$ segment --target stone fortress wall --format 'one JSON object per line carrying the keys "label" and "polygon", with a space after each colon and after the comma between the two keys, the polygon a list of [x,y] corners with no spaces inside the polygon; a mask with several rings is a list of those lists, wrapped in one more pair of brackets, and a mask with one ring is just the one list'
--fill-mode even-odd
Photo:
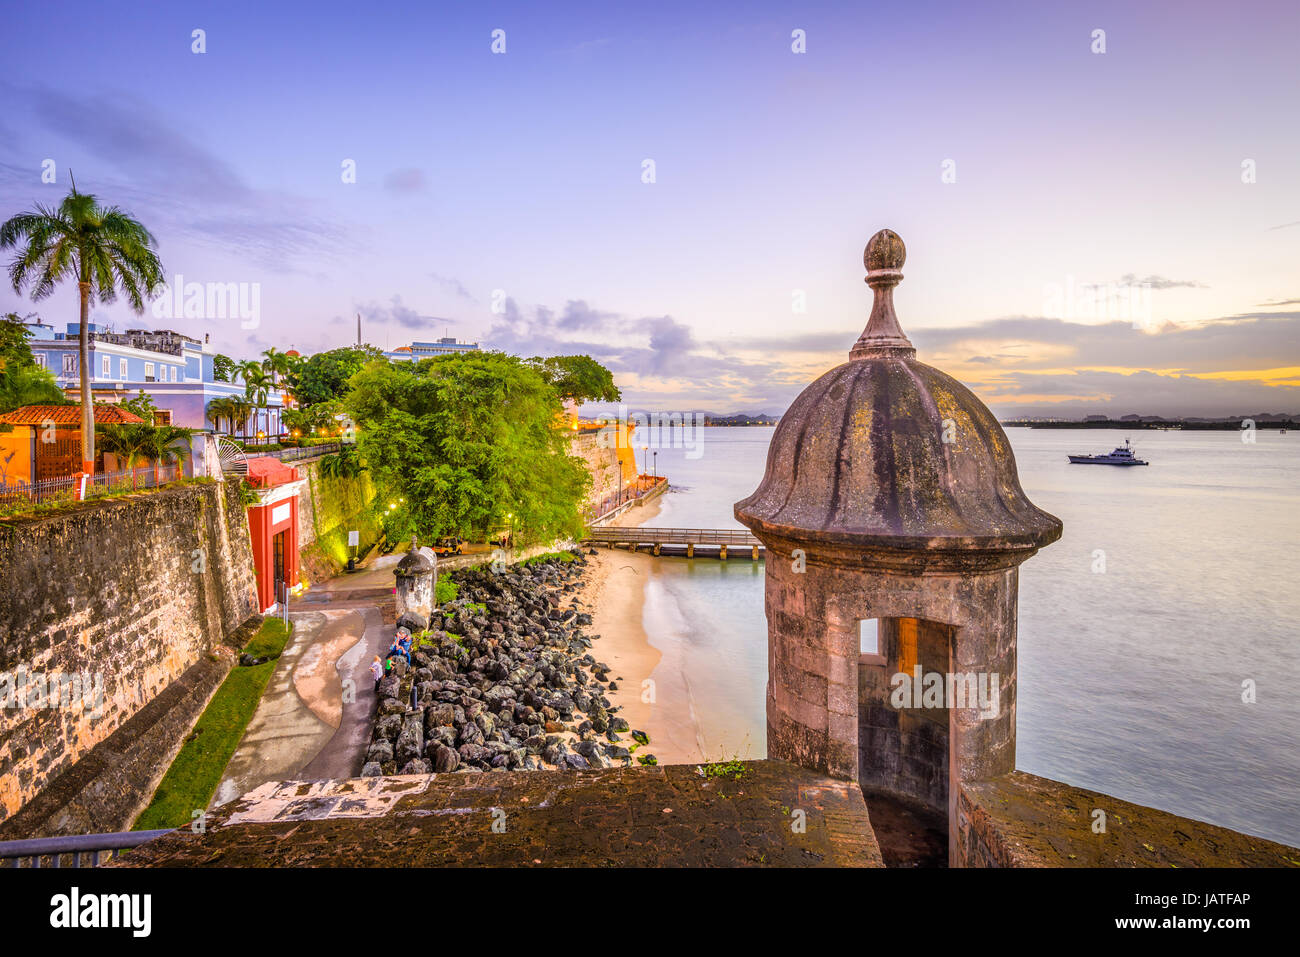
{"label": "stone fortress wall", "polygon": [[257,611],[249,529],[238,481],[189,484],[137,496],[88,503],[43,516],[10,519],[0,523],[0,823],[6,820],[196,666],[211,668],[218,651]]}

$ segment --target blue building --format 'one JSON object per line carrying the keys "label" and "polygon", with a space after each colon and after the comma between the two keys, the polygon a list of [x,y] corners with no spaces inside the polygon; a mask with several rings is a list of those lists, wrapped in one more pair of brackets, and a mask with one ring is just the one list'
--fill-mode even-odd
{"label": "blue building", "polygon": [[[175,331],[134,329],[118,334],[95,324],[88,324],[92,395],[95,402],[120,403],[145,391],[159,410],[159,422],[200,430],[214,431],[214,424],[207,416],[208,403],[214,399],[245,395],[243,382],[217,382],[214,371],[215,352],[209,350],[207,335],[203,341]],[[68,323],[64,333],[55,333],[50,325],[35,323],[27,325],[34,335],[28,342],[37,363],[49,369],[73,401],[80,401],[79,323]],[[279,389],[268,392],[267,408],[254,411],[243,424],[223,419],[216,430],[251,437],[261,432],[272,438],[281,434],[281,416],[287,400]]]}
{"label": "blue building", "polygon": [[439,355],[477,351],[479,347],[478,342],[463,342],[451,337],[443,337],[434,342],[425,342],[413,341],[410,346],[401,347],[383,354],[391,361],[414,361]]}

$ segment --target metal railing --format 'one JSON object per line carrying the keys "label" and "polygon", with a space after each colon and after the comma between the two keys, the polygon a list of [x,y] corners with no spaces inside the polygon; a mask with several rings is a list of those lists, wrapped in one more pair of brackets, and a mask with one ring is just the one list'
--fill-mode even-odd
{"label": "metal railing", "polygon": [[[104,860],[104,853],[110,859],[118,856],[121,851],[136,847],[170,832],[172,828],[153,830],[64,836],[0,842],[0,866],[15,868],[26,866],[34,868],[45,866],[56,868],[65,867],[99,866]],[[83,862],[83,857],[89,857],[88,863]]]}
{"label": "metal railing", "polygon": [[[129,470],[97,473],[87,479],[86,499],[114,492],[144,489],[162,486],[178,480],[183,474],[179,465],[144,466]],[[0,484],[0,505],[69,501],[76,498],[80,480],[75,476],[69,475],[26,483]]]}
{"label": "metal railing", "polygon": [[636,482],[628,485],[616,492],[606,496],[596,503],[586,509],[584,517],[588,524],[598,521],[624,505],[646,496],[666,486],[668,480],[663,476],[654,477],[641,475]]}
{"label": "metal railing", "polygon": [[679,545],[696,544],[760,546],[761,542],[748,531],[740,529],[664,528],[638,526],[634,527],[603,527],[589,528],[584,539],[590,542],[629,544],[668,544]]}
{"label": "metal railing", "polygon": [[342,443],[334,442],[300,447],[286,448],[275,451],[261,453],[255,452],[255,447],[245,454],[263,455],[285,461],[290,461],[340,452],[343,447]]}

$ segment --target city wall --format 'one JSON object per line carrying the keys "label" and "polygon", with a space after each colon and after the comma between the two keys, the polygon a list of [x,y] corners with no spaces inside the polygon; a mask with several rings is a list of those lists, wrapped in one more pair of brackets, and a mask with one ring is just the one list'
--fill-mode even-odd
{"label": "city wall", "polygon": [[[13,836],[3,823],[200,664],[210,669],[223,645],[233,643],[241,626],[257,613],[249,531],[237,481],[198,483],[116,499],[88,502],[43,515],[0,520],[0,832]],[[145,749],[149,764],[164,768],[183,734],[151,738]],[[200,712],[209,692],[204,690],[176,700],[184,711]],[[149,726],[188,728],[183,716],[148,721]],[[120,786],[147,793],[149,780],[136,780]],[[128,806],[132,796],[118,793],[107,803]],[[141,754],[142,742],[134,738],[121,746]],[[206,690],[215,683],[206,680],[189,683]]]}

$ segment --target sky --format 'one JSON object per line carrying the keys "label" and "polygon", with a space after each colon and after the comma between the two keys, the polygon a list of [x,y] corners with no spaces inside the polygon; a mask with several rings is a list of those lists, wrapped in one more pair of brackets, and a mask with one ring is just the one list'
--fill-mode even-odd
{"label": "sky", "polygon": [[[360,313],[365,340],[384,349],[447,335],[525,356],[588,353],[611,367],[629,405],[666,411],[779,412],[814,378],[845,360],[871,309],[861,250],[878,228],[894,228],[909,247],[895,306],[921,360],[956,376],[1002,416],[1300,414],[1300,5],[1291,2],[1021,3],[514,3],[108,4],[101,1],[10,6],[0,31],[0,218],[61,199],[75,174],[78,188],[131,212],[153,232],[170,282],[241,285],[257,294],[257,317],[133,315],[123,303],[95,307],[94,321],[204,334],[236,359],[273,347],[309,353],[354,343]],[[0,282],[0,312],[36,313],[59,328],[78,317],[74,285],[36,304]]]}

